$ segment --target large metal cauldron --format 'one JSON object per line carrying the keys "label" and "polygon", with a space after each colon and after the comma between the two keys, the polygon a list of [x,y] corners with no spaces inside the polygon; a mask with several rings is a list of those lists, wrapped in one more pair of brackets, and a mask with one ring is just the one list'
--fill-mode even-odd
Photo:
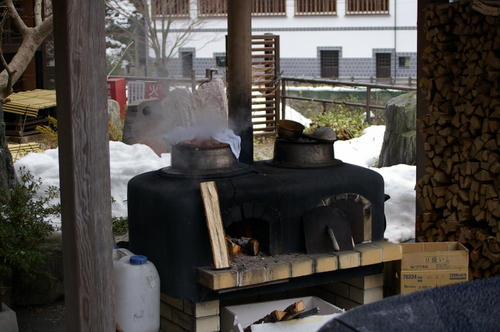
{"label": "large metal cauldron", "polygon": [[323,167],[342,163],[334,158],[334,153],[333,142],[325,143],[302,139],[294,141],[278,138],[275,142],[273,159],[270,163],[277,165],[291,167],[300,167],[304,168],[315,167]]}
{"label": "large metal cauldron", "polygon": [[238,161],[232,152],[229,145],[227,144],[220,143],[214,146],[205,147],[196,146],[181,142],[172,147],[171,158],[171,164],[172,168],[180,170],[208,170],[235,167],[238,163]]}

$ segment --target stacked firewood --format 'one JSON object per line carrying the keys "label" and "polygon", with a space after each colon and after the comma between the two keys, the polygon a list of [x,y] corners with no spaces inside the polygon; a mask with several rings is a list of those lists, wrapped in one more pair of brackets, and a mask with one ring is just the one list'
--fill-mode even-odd
{"label": "stacked firewood", "polygon": [[500,19],[498,12],[482,13],[473,8],[473,1],[463,1],[429,6],[425,10],[424,31],[429,42],[422,54],[422,67],[426,75],[418,84],[429,103],[428,114],[418,120],[418,124],[424,143],[426,174],[418,180],[416,188],[418,201],[425,213],[417,218],[418,241],[459,241],[468,247],[470,252],[470,276],[478,278],[500,275],[500,196],[500,39]]}
{"label": "stacked firewood", "polygon": [[256,321],[252,324],[244,329],[244,332],[251,332],[252,330],[251,325],[266,323],[271,323],[282,322],[301,317],[305,317],[310,314],[313,315],[319,313],[319,308],[317,307],[310,310],[306,313],[304,312],[305,308],[305,304],[303,300],[300,300],[290,305],[283,311],[278,310],[274,310],[270,313],[264,317]]}

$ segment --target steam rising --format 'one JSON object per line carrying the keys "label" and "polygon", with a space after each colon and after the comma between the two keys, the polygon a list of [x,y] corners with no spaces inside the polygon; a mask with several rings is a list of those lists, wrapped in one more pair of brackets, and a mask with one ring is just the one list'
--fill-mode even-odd
{"label": "steam rising", "polygon": [[[183,117],[182,126],[178,126],[167,132],[163,137],[168,144],[173,145],[186,140],[190,141],[197,139],[205,140],[214,139],[220,142],[229,144],[234,155],[238,159],[241,148],[241,138],[233,133],[233,131],[227,128],[228,124],[228,105],[225,87],[222,79],[218,78],[207,83],[203,84],[189,96],[184,96],[184,100],[188,102],[182,109]],[[188,90],[184,89],[183,94]],[[181,109],[179,104],[177,109]]]}
{"label": "steam rising", "polygon": [[177,127],[164,136],[165,141],[171,145],[175,145],[182,141],[191,141],[197,138],[199,139],[208,140],[212,138],[222,143],[229,144],[232,152],[238,159],[241,149],[241,139],[239,136],[235,135],[233,131],[227,128],[215,126],[202,126],[197,128],[189,127],[190,128],[182,127]]}
{"label": "steam rising", "polygon": [[208,139],[212,138],[222,143],[226,143],[230,145],[234,155],[238,158],[241,148],[241,138],[228,129],[228,103],[224,81],[220,78],[216,78],[211,81],[203,84],[193,92],[186,88],[174,88],[161,103],[151,103],[152,107],[148,107],[148,111],[139,111],[133,120],[133,140],[126,143],[140,143],[148,145],[159,155],[166,152],[170,152],[171,146],[183,140],[202,139]]}

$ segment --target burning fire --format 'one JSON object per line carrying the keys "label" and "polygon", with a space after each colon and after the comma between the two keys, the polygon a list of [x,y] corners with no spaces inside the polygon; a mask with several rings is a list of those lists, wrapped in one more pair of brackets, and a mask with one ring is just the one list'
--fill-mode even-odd
{"label": "burning fire", "polygon": [[259,254],[260,247],[259,243],[256,239],[252,238],[243,237],[239,238],[225,237],[231,254],[239,254],[241,253],[253,256],[255,256]]}

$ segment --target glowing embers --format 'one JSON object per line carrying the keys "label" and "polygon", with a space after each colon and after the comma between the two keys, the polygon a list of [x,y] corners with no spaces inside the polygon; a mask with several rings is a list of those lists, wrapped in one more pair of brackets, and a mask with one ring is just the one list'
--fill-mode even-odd
{"label": "glowing embers", "polygon": [[243,254],[254,256],[258,255],[260,251],[260,243],[256,239],[247,237],[233,238],[235,237],[226,237],[227,245],[228,243],[229,251],[230,255]]}
{"label": "glowing embers", "polygon": [[[252,255],[256,255],[260,253],[268,255],[280,254],[282,249],[281,236],[281,215],[277,210],[263,203],[247,203],[242,206],[235,206],[223,212],[222,216],[226,235],[230,238],[235,240],[230,242],[238,244],[240,243],[244,244],[242,252]],[[255,246],[258,245],[258,250],[255,254]]]}

